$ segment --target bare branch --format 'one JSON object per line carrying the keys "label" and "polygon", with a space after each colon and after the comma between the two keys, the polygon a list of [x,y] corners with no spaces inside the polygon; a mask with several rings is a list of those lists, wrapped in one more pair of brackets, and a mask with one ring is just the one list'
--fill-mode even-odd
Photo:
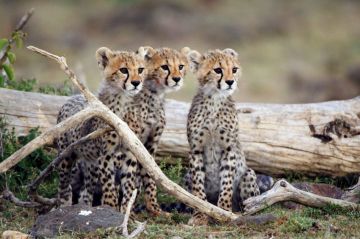
{"label": "bare branch", "polygon": [[[30,18],[33,14],[34,10],[34,8],[31,8],[20,20],[15,29],[13,32],[14,33],[19,31],[23,29],[23,28],[27,23]],[[14,41],[14,39],[15,38],[11,37],[6,45],[4,46],[2,51],[0,51],[0,67],[5,62],[6,56],[5,58],[6,52],[10,51],[11,45]]]}
{"label": "bare branch", "polygon": [[87,88],[83,83],[79,81],[73,71],[69,69],[65,57],[61,57],[43,50],[35,47],[33,46],[26,47],[30,50],[49,58],[54,60],[59,63],[59,64],[61,68],[68,76],[72,81],[80,90],[89,103],[92,101],[97,100],[97,99]]}
{"label": "bare branch", "polygon": [[42,206],[42,205],[36,202],[23,201],[17,198],[12,192],[7,189],[5,189],[2,193],[2,198],[9,201],[13,203],[17,206],[28,208],[37,208]]}
{"label": "bare branch", "polygon": [[54,140],[54,138],[59,137],[59,135],[65,132],[71,128],[92,117],[99,113],[96,108],[86,108],[77,114],[68,118],[57,125],[53,127],[36,138],[17,151],[5,160],[0,163],[0,173],[4,173],[19,162],[25,157],[38,148],[46,144],[51,144]]}
{"label": "bare branch", "polygon": [[43,197],[39,195],[35,192],[30,192],[29,195],[32,201],[39,203],[44,206],[44,205],[52,207],[56,205],[58,205],[59,201],[57,198],[51,198],[51,199]]}
{"label": "bare branch", "polygon": [[40,174],[29,186],[29,193],[31,193],[35,192],[42,181],[60,164],[62,160],[72,153],[76,147],[90,140],[97,138],[107,132],[112,130],[112,128],[111,127],[107,127],[105,128],[99,129],[93,132],[88,135],[83,137],[77,141],[71,144],[56,158],[43,170]]}
{"label": "bare branch", "polygon": [[127,238],[134,238],[140,234],[141,232],[145,230],[146,222],[146,221],[142,223],[141,222],[137,222],[138,226]]}
{"label": "bare branch", "polygon": [[27,12],[20,20],[15,29],[15,31],[19,31],[22,30],[27,23],[30,18],[33,14],[34,12],[34,8],[31,8],[31,9],[27,11]]}
{"label": "bare branch", "polygon": [[133,192],[128,204],[127,207],[124,219],[122,225],[121,224],[122,230],[122,235],[127,238],[129,237],[128,228],[128,222],[131,212],[131,210],[135,201],[137,194],[137,190],[136,188]]}
{"label": "bare branch", "polygon": [[272,189],[268,191],[261,195],[247,199],[244,203],[245,209],[246,214],[253,214],[266,208],[278,202],[291,201],[299,203],[307,206],[321,208],[331,204],[339,206],[345,208],[360,210],[360,205],[350,202],[342,200],[326,197],[321,196],[308,192],[301,190],[296,188],[286,181],[287,180],[282,179],[275,183]]}

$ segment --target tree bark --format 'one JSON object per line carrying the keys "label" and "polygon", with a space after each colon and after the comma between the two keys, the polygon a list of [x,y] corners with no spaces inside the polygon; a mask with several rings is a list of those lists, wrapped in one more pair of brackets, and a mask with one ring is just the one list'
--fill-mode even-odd
{"label": "tree bark", "polygon": [[[291,172],[313,175],[320,175],[343,176],[360,172],[360,97],[348,100],[308,104],[293,104],[289,105],[238,103],[237,107],[239,115],[240,137],[247,159],[249,166],[260,172],[276,176]],[[0,89],[0,115],[4,115],[10,127],[14,127],[17,134],[22,135],[28,132],[30,128],[39,127],[42,132],[56,124],[56,118],[60,107],[69,97],[55,96],[36,93],[13,91],[15,90]],[[186,120],[190,104],[173,100],[167,100],[165,105],[167,124],[159,146],[158,154],[184,157],[187,162],[188,146],[186,135]]]}

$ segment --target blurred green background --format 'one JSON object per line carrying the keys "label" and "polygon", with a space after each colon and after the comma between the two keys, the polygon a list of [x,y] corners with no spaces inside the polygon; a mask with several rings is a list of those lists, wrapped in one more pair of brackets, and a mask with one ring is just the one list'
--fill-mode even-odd
{"label": "blurred green background", "polygon": [[[0,0],[0,37],[8,37],[22,15],[33,6],[36,11],[24,30],[28,35],[25,45],[34,45],[67,57],[70,66],[85,73],[87,85],[95,92],[101,79],[94,56],[96,49],[102,45],[114,49],[135,50],[142,45],[157,47],[167,46],[179,49],[185,45],[202,52],[213,48],[233,48],[239,52],[243,70],[243,77],[235,96],[237,100],[246,102],[299,103],[351,98],[360,94],[360,1],[354,0],[304,0],[300,1],[280,0],[229,0],[225,1],[215,0],[176,0],[172,1],[154,0],[70,1],[25,1]],[[56,64],[23,49],[15,49],[17,60],[15,65],[17,78],[35,78],[42,84],[62,85],[66,77]],[[196,89],[196,81],[190,73],[184,87],[181,91],[168,95],[172,98],[190,101]]]}

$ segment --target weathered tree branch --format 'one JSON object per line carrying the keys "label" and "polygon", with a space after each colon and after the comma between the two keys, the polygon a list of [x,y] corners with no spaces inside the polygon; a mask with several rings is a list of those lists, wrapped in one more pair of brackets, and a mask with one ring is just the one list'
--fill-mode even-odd
{"label": "weathered tree branch", "polygon": [[128,204],[123,222],[120,228],[122,228],[122,236],[124,236],[126,238],[133,238],[135,237],[142,232],[145,228],[146,222],[142,223],[141,222],[137,222],[138,226],[129,236],[128,229],[128,223],[130,215],[132,210],[131,210],[135,201],[137,194],[137,190],[136,188],[133,192]]}
{"label": "weathered tree branch", "polygon": [[77,141],[71,144],[46,167],[32,183],[28,186],[30,194],[36,191],[38,187],[43,181],[52,171],[56,169],[63,159],[70,155],[74,150],[75,148],[76,147],[88,141],[99,137],[105,133],[112,130],[112,128],[108,127],[104,128],[102,128],[95,131],[83,137]]}
{"label": "weathered tree branch", "polygon": [[17,151],[5,160],[0,163],[0,173],[4,173],[19,162],[25,157],[38,148],[44,145],[53,143],[54,139],[74,126],[79,124],[85,120],[89,119],[99,114],[98,110],[95,108],[86,108],[81,111],[76,115],[70,117],[53,127],[36,138]]}
{"label": "weathered tree branch", "polygon": [[113,127],[117,134],[121,137],[123,141],[128,147],[148,173],[155,181],[157,185],[163,187],[166,192],[174,196],[179,200],[203,213],[204,213],[220,221],[228,221],[236,219],[238,215],[224,210],[198,198],[188,192],[167,178],[163,173],[141,142],[130,129],[127,124],[120,119],[91,93],[85,86],[78,81],[75,75],[69,68],[66,63],[66,59],[55,55],[34,47],[28,47],[29,49],[56,61],[60,64],[61,67],[69,77],[80,90],[88,101],[88,107],[57,125],[30,142],[7,159],[0,163],[0,173],[4,173],[37,148],[47,143],[51,142],[63,132],[85,120],[95,116],[100,118]]}
{"label": "weathered tree branch", "polygon": [[282,179],[275,183],[272,189],[268,191],[261,195],[247,199],[244,203],[245,209],[245,214],[253,214],[262,210],[278,202],[291,201],[299,203],[307,206],[321,208],[331,204],[346,208],[360,210],[360,205],[348,201],[326,197],[321,196],[308,192],[301,190],[296,188],[286,181],[287,180]]}
{"label": "weathered tree branch", "polygon": [[5,189],[2,193],[2,198],[5,200],[7,200],[13,203],[17,206],[28,208],[37,208],[42,207],[42,204],[35,202],[23,201],[16,197],[12,192],[7,189]]}

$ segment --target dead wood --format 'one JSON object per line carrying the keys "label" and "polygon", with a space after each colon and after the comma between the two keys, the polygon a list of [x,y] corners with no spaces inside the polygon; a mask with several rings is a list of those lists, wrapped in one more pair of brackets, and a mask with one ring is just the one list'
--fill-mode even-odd
{"label": "dead wood", "polygon": [[6,189],[2,192],[2,199],[7,200],[15,204],[16,206],[28,208],[38,208],[42,206],[42,204],[35,202],[23,201],[16,197],[10,190]]}
{"label": "dead wood", "polygon": [[105,128],[99,129],[83,137],[77,141],[71,144],[46,167],[32,183],[28,186],[29,190],[29,194],[31,194],[35,193],[38,187],[50,173],[56,169],[63,159],[70,155],[76,147],[88,141],[99,137],[105,133],[112,130],[109,126]]}
{"label": "dead wood", "polygon": [[308,206],[312,207],[321,208],[325,207],[329,205],[335,205],[344,208],[349,209],[360,210],[360,205],[348,201],[326,197],[320,196],[313,193],[304,191],[296,188],[286,181],[287,180],[282,179],[275,183],[272,189],[268,191],[261,195],[254,197],[248,199],[244,201],[245,210],[245,214],[253,214],[262,210],[276,203],[286,201],[291,201],[299,203]]}

